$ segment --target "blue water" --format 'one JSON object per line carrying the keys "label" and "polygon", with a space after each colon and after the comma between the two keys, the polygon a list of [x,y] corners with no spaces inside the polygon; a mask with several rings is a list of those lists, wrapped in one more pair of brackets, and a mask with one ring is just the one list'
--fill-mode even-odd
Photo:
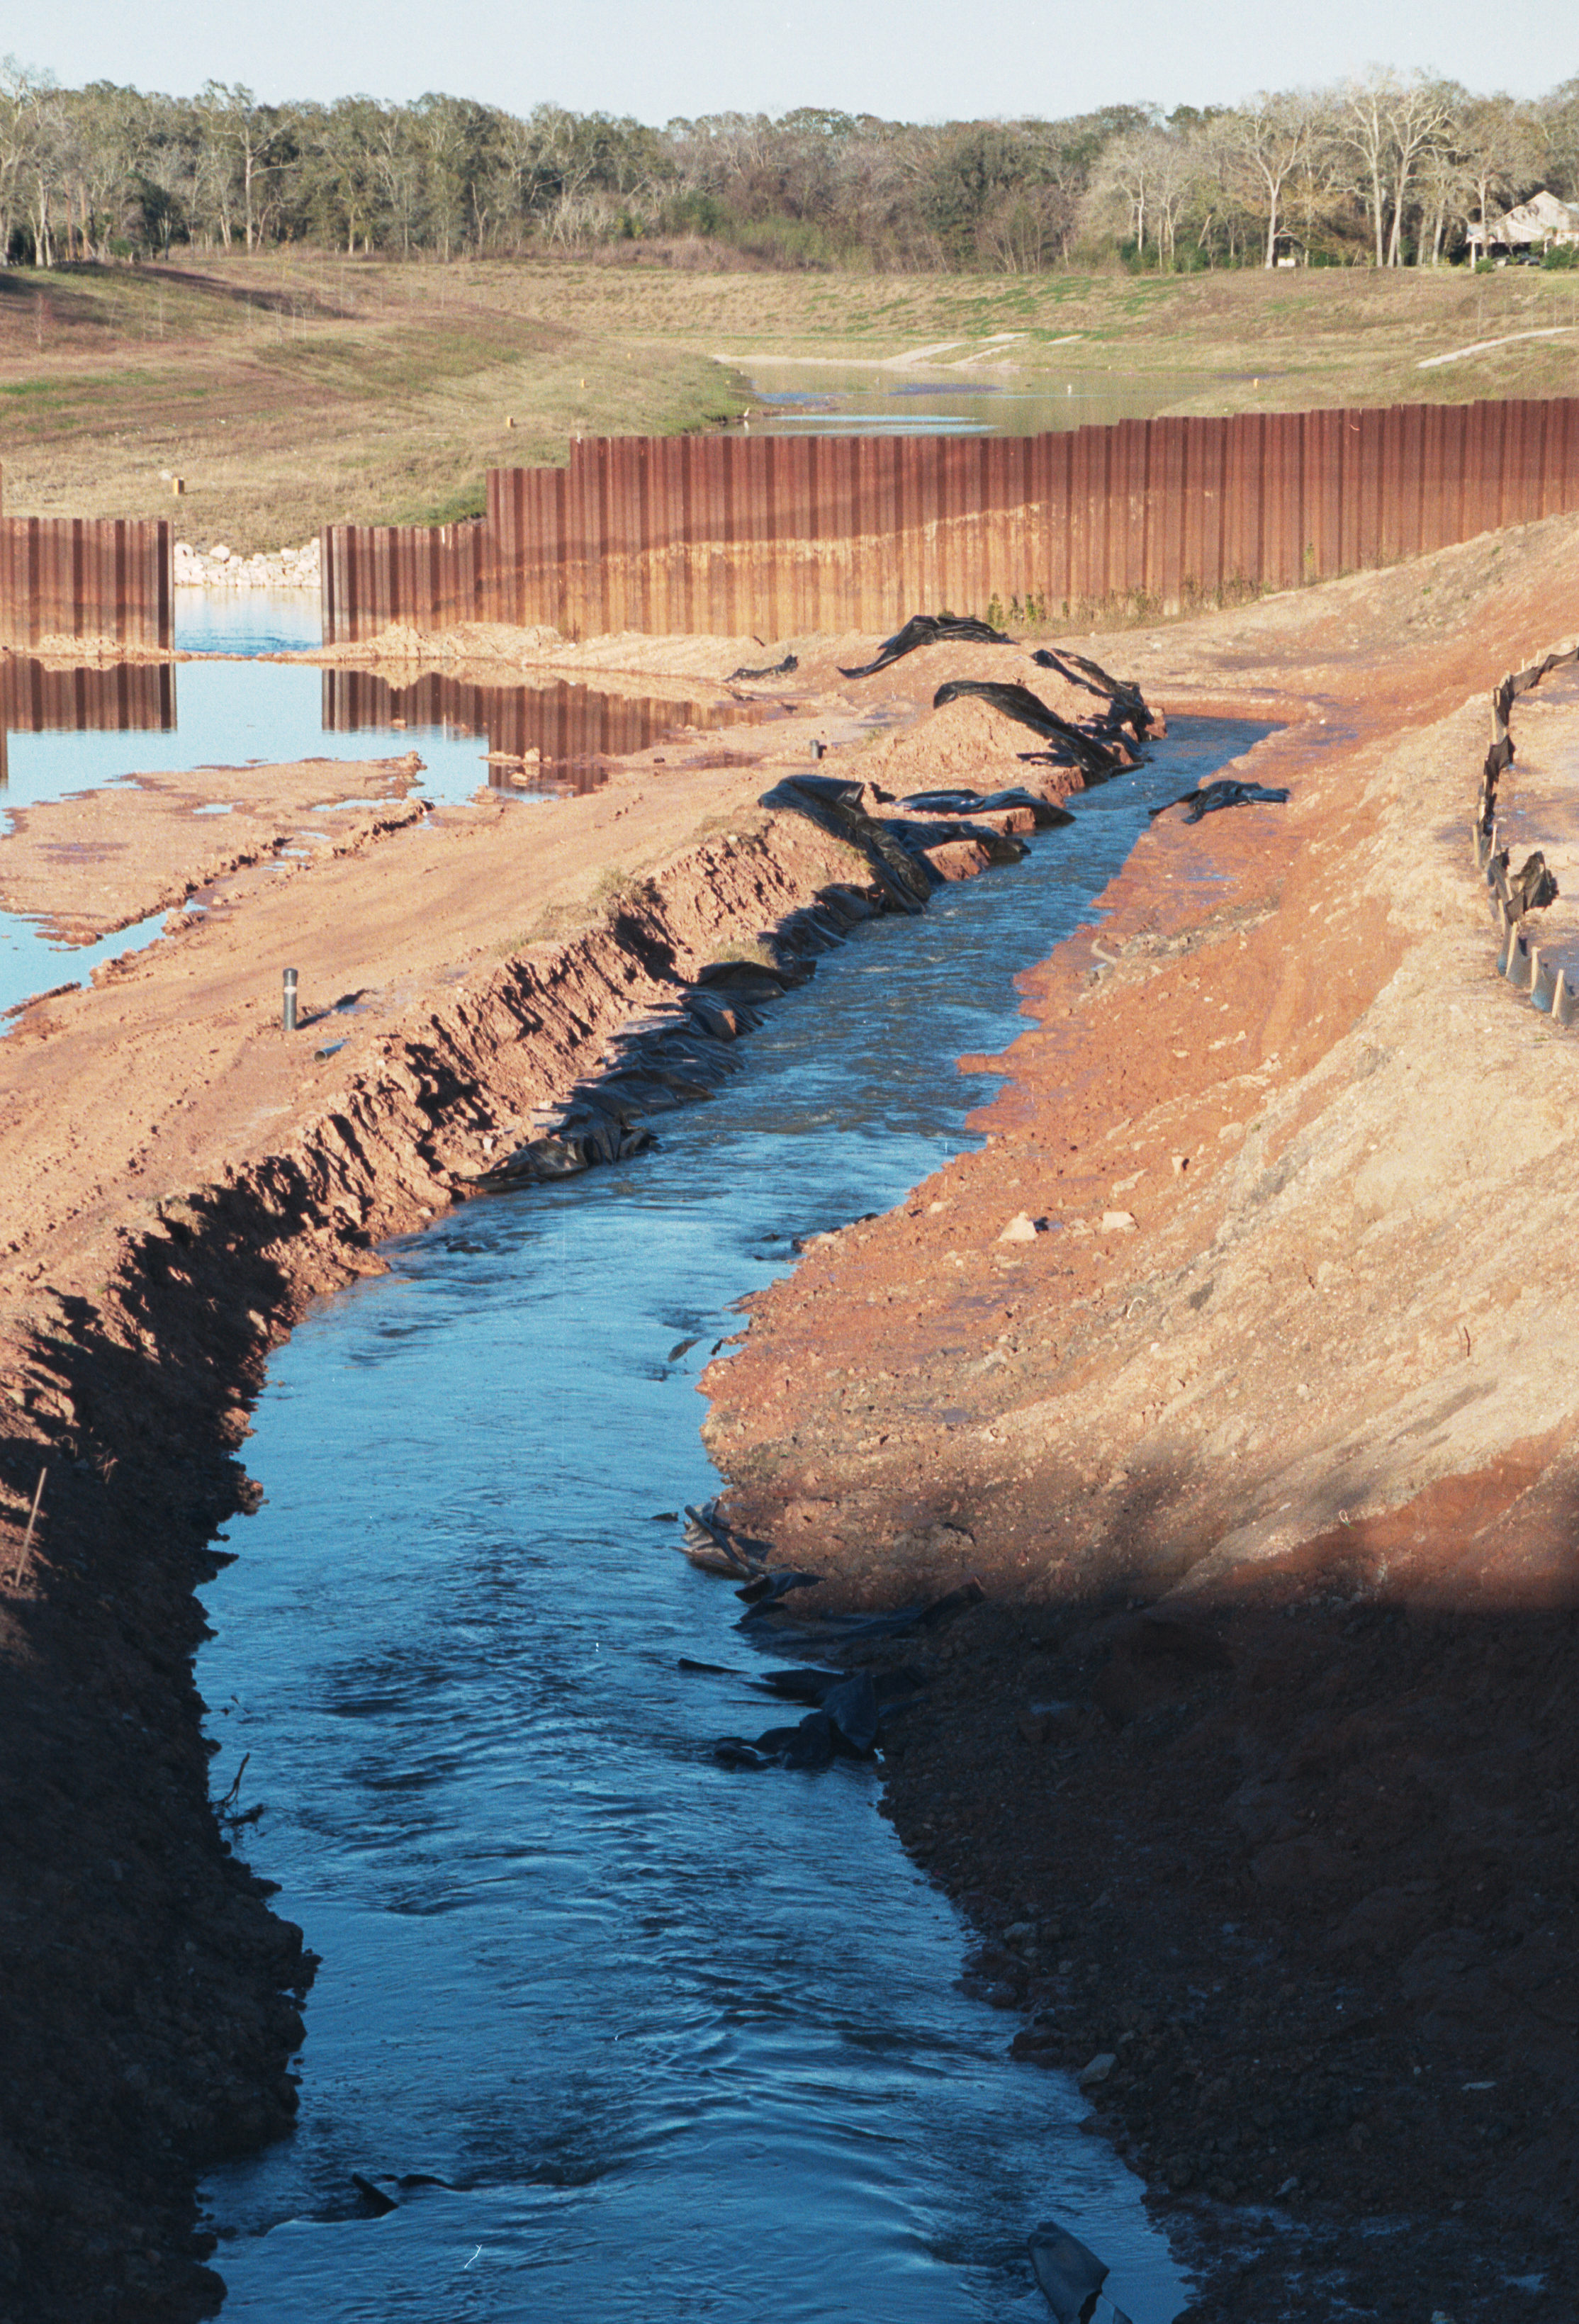
{"label": "blue water", "polygon": [[[88,945],[68,945],[49,940],[37,923],[19,915],[0,913],[0,1020],[30,998],[43,992],[89,982],[93,970],[103,962],[145,948],[162,934],[168,914],[162,907],[141,921]],[[0,1035],[13,1028],[10,1024],[0,1021]]]}
{"label": "blue water", "polygon": [[[329,676],[319,668],[256,659],[275,650],[319,643],[316,600],[303,595],[177,592],[177,641],[185,648],[247,658],[182,662],[170,671],[176,723],[171,730],[12,731],[0,739],[0,807],[20,808],[123,782],[136,775],[184,774],[204,767],[325,761],[323,807],[337,799],[336,764],[417,755],[422,765],[412,787],[435,805],[464,802],[489,786],[488,740],[463,720],[358,724],[354,730],[330,731],[324,725]],[[0,1014],[38,992],[88,980],[98,961],[145,947],[163,932],[163,911],[87,947],[56,941],[26,917],[0,911]],[[584,746],[596,752],[602,705],[618,723],[619,748],[630,748],[632,705],[577,687]],[[511,784],[494,793],[523,806],[542,806],[554,791]],[[388,690],[363,682],[362,706],[389,703]],[[663,731],[663,706],[643,705],[657,732]],[[673,724],[681,726],[697,706],[674,706]],[[476,706],[487,703],[490,689],[470,689]],[[89,672],[88,682],[114,681],[115,673]],[[562,682],[540,697],[568,692]],[[495,689],[501,704],[512,689]]]}
{"label": "blue water", "polygon": [[[1142,771],[1076,800],[1075,826],[1040,838],[1026,864],[942,890],[925,918],[865,926],[750,1038],[749,1065],[712,1102],[662,1120],[659,1149],[614,1171],[466,1207],[388,1251],[391,1271],[318,1311],[272,1361],[247,1461],[268,1499],[232,1536],[239,1558],[206,1593],[214,1637],[199,1661],[222,1794],[248,1753],[240,1799],[267,1804],[246,1850],[324,1960],[309,2006],[300,2119],[293,2137],[208,2182],[231,2324],[448,2324],[477,2318],[586,2324],[704,2317],[717,2324],[1021,2324],[1048,2314],[1023,2256],[1030,2228],[1059,2215],[1112,2263],[1113,2295],[1138,2324],[1167,2324],[1187,2296],[1131,2177],[1076,2125],[1085,2109],[1067,2080],[1006,2061],[1012,2022],[956,1992],[963,1926],[878,1818],[875,1772],[845,1765],[820,1776],[726,1773],[709,1746],[777,1715],[739,1679],[682,1674],[680,1655],[750,1667],[731,1593],[675,1556],[669,1512],[716,1488],[699,1440],[696,1378],[751,1293],[789,1265],[790,1238],[888,1204],[971,1139],[965,1116],[993,1085],[951,1065],[1015,1034],[1014,974],[1074,927],[1145,827],[1145,809],[1256,740],[1260,727],[1186,721]],[[381,2220],[356,2216],[350,2173],[434,2176]]]}
{"label": "blue water", "polygon": [[6,741],[10,779],[2,803],[11,808],[104,786],[138,773],[183,772],[208,765],[283,764],[310,759],[346,762],[401,756],[414,749],[424,761],[421,792],[438,801],[467,799],[487,784],[486,740],[439,727],[366,728],[352,733],[326,732],[323,723],[324,671],[316,667],[253,659],[184,662],[174,669],[177,724],[172,731],[12,733]]}
{"label": "blue water", "polygon": [[318,591],[211,590],[180,586],[174,593],[175,645],[180,651],[249,655],[315,649],[322,643],[321,610]]}

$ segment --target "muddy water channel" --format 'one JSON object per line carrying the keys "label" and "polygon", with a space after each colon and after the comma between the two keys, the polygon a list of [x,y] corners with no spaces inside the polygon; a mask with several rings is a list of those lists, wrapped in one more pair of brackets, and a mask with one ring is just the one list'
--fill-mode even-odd
{"label": "muddy water channel", "polygon": [[[1076,2126],[1085,2109],[1067,2080],[1007,2060],[1012,2022],[956,1991],[965,1929],[877,1815],[878,1772],[845,1763],[821,1775],[730,1773],[712,1758],[714,1739],[776,1723],[783,1709],[753,1693],[734,1595],[674,1554],[674,1513],[717,1487],[697,1435],[697,1374],[739,1319],[733,1304],[790,1264],[791,1237],[888,1204],[972,1138],[965,1116],[996,1084],[955,1072],[954,1056],[1013,1038],[1015,972],[1067,933],[1131,849],[1150,805],[1247,746],[1263,729],[1186,721],[1143,770],[1075,802],[1076,825],[1038,840],[1026,863],[941,891],[925,918],[865,925],[750,1038],[748,1065],[711,1103],[664,1120],[652,1154],[573,1183],[476,1203],[390,1250],[391,1272],[310,1317],[273,1363],[247,1458],[268,1499],[232,1536],[238,1556],[207,1595],[214,1637],[199,1663],[223,1793],[242,1764],[240,1803],[267,1803],[245,1846],[323,1959],[310,2002],[295,2136],[208,2182],[231,2324],[693,2318],[734,2324],[960,2324],[1047,2317],[1025,2260],[1026,2234],[1048,2214],[1065,2218],[1112,2264],[1111,2292],[1137,2324],[1167,2324],[1187,2297],[1131,2177]],[[399,2208],[370,2217],[352,2173],[377,2182]],[[682,1656],[731,1665],[740,1677],[686,1673]]]}

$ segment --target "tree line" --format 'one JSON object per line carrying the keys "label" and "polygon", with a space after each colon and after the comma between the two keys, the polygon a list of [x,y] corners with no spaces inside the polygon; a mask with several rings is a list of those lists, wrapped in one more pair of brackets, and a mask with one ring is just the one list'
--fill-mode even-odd
{"label": "tree line", "polygon": [[1119,262],[1140,271],[1301,263],[1439,264],[1463,254],[1469,226],[1544,185],[1566,200],[1579,199],[1579,78],[1533,101],[1476,95],[1436,77],[1379,71],[1323,89],[1264,93],[1239,106],[1202,108],[1118,105],[1069,118],[914,124],[808,107],[775,117],[727,114],[653,125],[541,104],[526,116],[437,93],[402,106],[356,96],[328,104],[262,105],[246,87],[209,82],[196,97],[170,97],[102,82],[70,90],[8,60],[0,68],[0,262],[35,266],[301,244],[348,252],[441,259],[576,253],[812,267],[1025,272]]}

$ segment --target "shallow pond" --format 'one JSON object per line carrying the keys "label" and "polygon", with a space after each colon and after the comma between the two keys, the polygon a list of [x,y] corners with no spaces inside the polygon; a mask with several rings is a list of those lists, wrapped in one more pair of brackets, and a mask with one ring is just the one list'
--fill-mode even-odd
{"label": "shallow pond", "polygon": [[[597,786],[605,758],[646,749],[684,731],[758,721],[762,707],[631,696],[556,679],[539,686],[477,687],[429,672],[400,687],[369,673],[246,659],[56,669],[32,659],[0,660],[0,807],[17,808],[122,781],[133,774],[183,773],[206,765],[356,761],[416,752],[423,763],[415,788],[435,803],[463,801],[487,785],[528,804]],[[87,947],[50,939],[33,920],[0,910],[0,1012],[41,991],[87,980],[98,962],[152,943],[163,928],[163,911]],[[276,613],[267,592],[237,593],[213,615],[229,654],[255,656],[275,650]],[[521,764],[490,765],[489,752],[513,753]],[[333,771],[325,772],[325,804],[335,797]]]}
{"label": "shallow pond", "polygon": [[[208,2183],[231,2324],[453,2324],[453,2319],[714,2319],[719,2324],[1027,2324],[1048,2312],[1025,2264],[1025,2235],[1049,2213],[1065,2218],[1112,2263],[1113,2295],[1138,2324],[1167,2324],[1187,2295],[1126,2172],[1076,2125],[1085,2110],[1067,2080],[1006,2060],[1011,2021],[957,1992],[963,1925],[876,1815],[876,1774],[847,1765],[821,1776],[731,1774],[711,1758],[713,1739],[775,1722],[746,1679],[681,1673],[682,1655],[752,1669],[731,1592],[675,1556],[673,1513],[716,1486],[700,1443],[695,1379],[748,1294],[790,1264],[790,1238],[886,1205],[972,1139],[965,1114],[994,1084],[957,1074],[952,1059],[1014,1037],[1014,973],[1073,927],[1144,828],[1145,808],[1250,745],[1260,727],[1184,721],[1139,773],[1090,793],[1020,866],[941,890],[924,918],[870,923],[770,1013],[742,1071],[712,1102],[662,1120],[657,1151],[567,1185],[474,1204],[390,1250],[391,1270],[311,1316],[272,1364],[247,1460],[268,1496],[206,1600],[215,1636],[199,1661],[223,1793],[248,1753],[240,1800],[267,1803],[246,1849],[324,1960],[308,2009],[300,2121],[293,2137]],[[388,2180],[400,2208],[360,2218],[352,2172]]]}
{"label": "shallow pond", "polygon": [[975,363],[949,366],[946,359],[937,365],[901,370],[844,362],[753,363],[743,366],[760,402],[751,410],[750,431],[772,434],[941,435],[1030,435],[1153,416],[1204,383],[1180,374],[1138,376],[1116,371],[1105,374],[1072,370],[1067,379],[1049,378],[1044,368],[1024,378],[984,378]]}

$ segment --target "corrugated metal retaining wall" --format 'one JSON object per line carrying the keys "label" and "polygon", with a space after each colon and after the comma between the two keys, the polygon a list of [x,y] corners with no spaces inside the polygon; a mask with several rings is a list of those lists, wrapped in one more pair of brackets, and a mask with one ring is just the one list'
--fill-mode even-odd
{"label": "corrugated metal retaining wall", "polygon": [[173,567],[171,529],[168,520],[0,518],[0,642],[27,648],[49,637],[106,641],[125,648],[168,649],[172,645]]}
{"label": "corrugated metal retaining wall", "polygon": [[1579,508],[1579,401],[1565,399],[1133,421],[1028,438],[692,437],[581,440],[566,467],[491,471],[485,520],[438,529],[329,527],[323,537],[325,641],[362,640],[397,622],[429,630],[468,619],[550,624],[567,633],[710,632],[780,638],[819,631],[885,631],[919,609],[983,613],[991,599],[1037,598],[1054,620],[1113,606],[1166,613],[1392,562],[1498,528]]}

